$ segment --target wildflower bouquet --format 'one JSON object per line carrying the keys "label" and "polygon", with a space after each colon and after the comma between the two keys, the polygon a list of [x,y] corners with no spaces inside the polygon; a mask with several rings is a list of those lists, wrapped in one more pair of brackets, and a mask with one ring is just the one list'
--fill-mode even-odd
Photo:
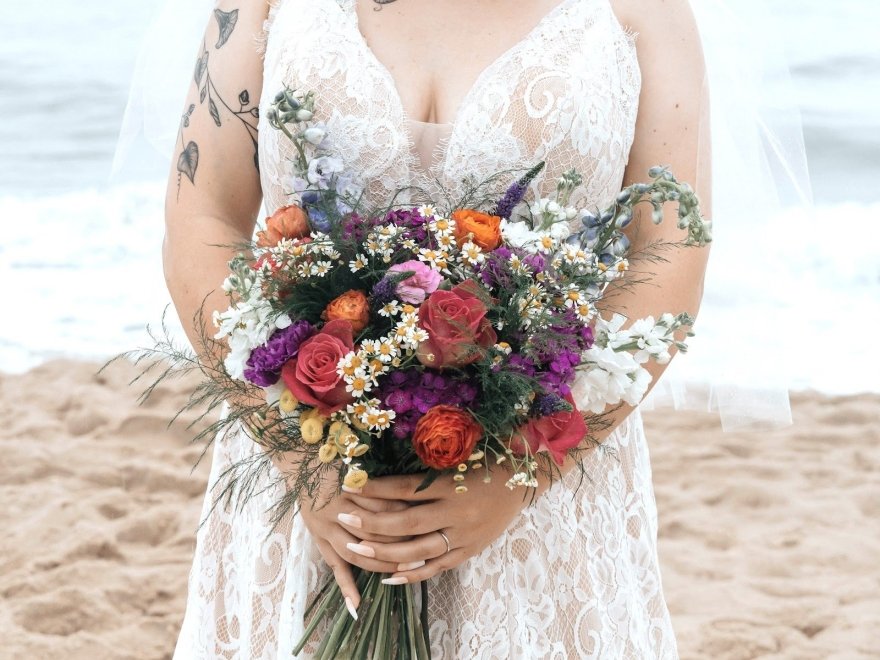
{"label": "wildflower bouquet", "polygon": [[[644,363],[669,361],[671,348],[687,349],[677,337],[689,335],[692,319],[686,314],[640,319],[625,329],[623,316],[602,317],[596,308],[608,286],[627,272],[629,243],[622,230],[632,221],[637,203],[652,204],[654,222],[661,222],[664,202],[679,203],[679,226],[687,232],[686,245],[704,245],[711,240],[710,225],[701,218],[695,193],[664,168],[652,168],[649,182],[628,187],[607,210],[574,209],[569,198],[582,179],[574,170],[562,176],[552,197],[526,200],[530,182],[542,171],[543,162],[515,176],[509,171],[470,186],[465,199],[442,208],[429,201],[365,212],[357,182],[333,153],[331,135],[314,119],[315,95],[286,90],[278,94],[266,118],[294,144],[291,204],[274,212],[253,243],[232,260],[224,288],[230,299],[229,309],[215,314],[216,337],[203,330],[208,363],[220,340],[226,343],[224,362],[200,366],[208,378],[193,402],[249,399],[207,430],[211,434],[243,425],[266,451],[229,471],[220,495],[229,504],[243,501],[275,455],[296,456],[277,515],[316,498],[319,484],[329,476],[354,489],[381,475],[425,473],[425,486],[438,478],[450,478],[450,488],[466,493],[469,479],[505,478],[509,488],[535,488],[539,469],[554,470],[568,457],[597,444],[590,432],[602,427],[606,407],[640,402],[651,379]],[[317,644],[316,657],[429,657],[424,594],[418,599],[412,585],[386,586],[380,576],[361,571],[356,578],[363,597],[358,620],[349,617],[339,588],[330,581],[309,609],[306,631],[295,652]],[[323,621],[327,631],[319,641],[310,639]]]}

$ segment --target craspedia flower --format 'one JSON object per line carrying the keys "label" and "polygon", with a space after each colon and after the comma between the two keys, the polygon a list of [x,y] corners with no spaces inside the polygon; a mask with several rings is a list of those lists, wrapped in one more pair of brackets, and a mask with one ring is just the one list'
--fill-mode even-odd
{"label": "craspedia flower", "polygon": [[344,486],[350,489],[359,490],[365,486],[369,478],[367,472],[359,469],[351,469],[346,475],[343,482]]}

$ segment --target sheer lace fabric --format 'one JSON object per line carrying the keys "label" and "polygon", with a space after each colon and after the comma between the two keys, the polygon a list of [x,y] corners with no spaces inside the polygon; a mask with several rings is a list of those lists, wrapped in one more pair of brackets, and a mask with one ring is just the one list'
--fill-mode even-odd
{"label": "sheer lace fabric", "polygon": [[[407,119],[390,74],[372,54],[358,29],[354,0],[280,0],[272,10],[266,31],[263,108],[283,85],[317,92],[319,120],[326,121],[337,153],[366,188],[367,204],[382,205],[401,187],[416,185],[431,191],[438,182],[455,195],[465,175],[482,179],[495,172],[547,160],[547,169],[533,184],[536,192],[550,193],[559,174],[575,166],[585,179],[575,198],[602,207],[619,190],[633,138],[640,82],[633,37],[623,31],[606,0],[562,0],[527,36],[485,68],[465,98],[452,125],[425,124]],[[430,614],[433,658],[674,658],[678,655],[661,585],[656,549],[657,524],[649,458],[640,416],[636,410],[584,464],[585,476],[575,471],[522,513],[501,537],[476,558],[430,581]],[[330,574],[299,517],[288,517],[273,532],[266,512],[278,495],[267,476],[267,489],[237,512],[212,507],[212,492],[207,493],[190,582],[187,611],[175,658],[287,658],[303,627],[304,608]],[[287,203],[290,149],[276,131],[261,125],[260,150],[263,190],[268,211]],[[211,484],[233,463],[260,450],[242,431],[218,438],[213,457]]]}

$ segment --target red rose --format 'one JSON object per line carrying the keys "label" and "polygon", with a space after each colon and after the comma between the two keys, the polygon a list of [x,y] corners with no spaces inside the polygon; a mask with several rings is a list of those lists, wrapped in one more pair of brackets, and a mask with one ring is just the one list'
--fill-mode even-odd
{"label": "red rose", "polygon": [[419,419],[413,433],[412,441],[415,452],[426,466],[440,470],[456,466],[464,462],[470,457],[483,433],[483,429],[470,413],[454,406],[439,405],[430,408],[426,414]]}
{"label": "red rose", "polygon": [[281,377],[287,387],[299,401],[317,407],[322,415],[328,416],[353,401],[352,395],[346,391],[344,382],[337,372],[337,366],[341,358],[354,349],[351,323],[343,320],[334,320],[325,324],[319,332],[302,343],[297,356],[288,361],[282,369]]}
{"label": "red rose", "polygon": [[490,348],[498,338],[488,318],[486,305],[476,296],[477,285],[467,280],[448,291],[434,291],[419,308],[419,326],[429,334],[429,339],[421,343],[416,355],[423,365],[434,368],[459,367],[472,363],[480,357],[482,349]]}
{"label": "red rose", "polygon": [[558,465],[562,465],[569,450],[579,445],[588,433],[588,428],[581,414],[577,409],[570,395],[565,398],[572,406],[572,411],[561,411],[544,417],[532,419],[526,424],[518,429],[511,443],[511,448],[515,452],[520,454],[524,453],[522,444],[523,440],[528,444],[533,454],[542,451],[548,451]]}

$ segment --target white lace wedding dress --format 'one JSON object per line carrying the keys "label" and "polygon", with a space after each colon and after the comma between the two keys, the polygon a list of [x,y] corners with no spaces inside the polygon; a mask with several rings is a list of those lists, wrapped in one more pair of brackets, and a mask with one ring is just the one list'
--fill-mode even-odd
{"label": "white lace wedding dress", "polygon": [[[368,200],[379,204],[401,187],[438,180],[453,191],[466,174],[481,178],[504,169],[530,166],[543,158],[548,165],[534,186],[548,193],[561,172],[574,167],[585,177],[575,199],[603,207],[620,188],[633,136],[641,81],[633,37],[622,29],[606,0],[562,0],[535,28],[482,72],[462,103],[453,125],[436,126],[408,120],[391,76],[371,52],[359,30],[353,0],[280,0],[271,10],[265,47],[263,109],[283,85],[317,92],[318,118],[327,122],[337,154],[365,181]],[[677,658],[676,644],[662,590],[656,548],[657,523],[648,451],[638,410],[587,461],[584,483],[577,472],[554,486],[481,555],[430,582],[430,631],[433,658]],[[272,534],[266,512],[278,494],[270,489],[237,513],[211,508],[212,494],[208,492],[189,585],[189,599],[175,658],[287,658],[303,627],[303,610],[329,573],[299,517],[286,519]],[[289,148],[278,132],[263,124],[260,133],[260,158],[266,207],[271,210],[285,204]],[[240,432],[217,441],[213,457],[212,483],[228,465],[259,450]]]}

